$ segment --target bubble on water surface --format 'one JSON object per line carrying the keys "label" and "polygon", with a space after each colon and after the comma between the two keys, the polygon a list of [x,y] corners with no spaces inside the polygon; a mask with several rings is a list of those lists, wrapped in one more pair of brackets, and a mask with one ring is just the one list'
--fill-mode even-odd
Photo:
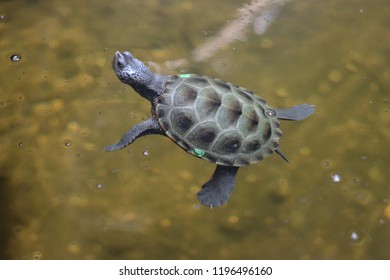
{"label": "bubble on water surface", "polygon": [[14,54],[10,56],[10,60],[14,62],[19,62],[21,59],[22,58],[21,55],[17,54]]}
{"label": "bubble on water surface", "polygon": [[340,174],[336,173],[331,173],[330,176],[330,180],[335,183],[340,183],[342,180],[342,176]]}
{"label": "bubble on water surface", "polygon": [[149,150],[147,149],[149,148],[145,148],[142,152],[142,155],[145,156],[149,156],[150,154]]}

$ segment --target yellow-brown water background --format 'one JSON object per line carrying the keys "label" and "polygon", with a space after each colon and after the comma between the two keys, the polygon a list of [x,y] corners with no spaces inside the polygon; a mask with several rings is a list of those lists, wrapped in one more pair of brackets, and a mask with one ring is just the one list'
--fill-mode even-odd
{"label": "yellow-brown water background", "polygon": [[[144,0],[72,1],[0,1],[0,257],[4,259],[335,259],[390,259],[390,191],[389,146],[390,132],[389,99],[390,10],[387,0],[290,1],[283,4],[266,32],[259,37],[250,24],[244,28],[245,36],[222,47],[202,62],[193,58],[193,52],[239,16],[246,2],[214,0],[180,1]],[[228,205],[211,210],[198,204],[195,194],[212,173],[215,166],[187,154],[166,138],[159,136],[143,137],[126,149],[111,153],[102,152],[104,146],[113,143],[129,128],[150,115],[150,104],[117,79],[111,68],[112,55],[118,50],[131,50],[140,60],[149,61],[154,70],[166,74],[193,72],[218,77],[251,89],[277,108],[305,102],[316,105],[316,114],[302,122],[282,122],[284,136],[280,146],[292,163],[288,164],[275,155],[258,164],[240,169],[235,191]],[[10,61],[13,54],[22,55],[19,62]]]}

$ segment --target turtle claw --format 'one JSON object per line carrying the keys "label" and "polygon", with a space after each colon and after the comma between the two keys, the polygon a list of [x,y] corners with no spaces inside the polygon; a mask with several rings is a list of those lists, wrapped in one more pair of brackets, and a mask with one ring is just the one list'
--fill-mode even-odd
{"label": "turtle claw", "polygon": [[211,208],[220,206],[226,203],[230,197],[233,191],[235,182],[235,177],[239,168],[234,166],[227,166],[217,165],[215,171],[210,180],[203,185],[201,190],[197,196],[200,203]]}

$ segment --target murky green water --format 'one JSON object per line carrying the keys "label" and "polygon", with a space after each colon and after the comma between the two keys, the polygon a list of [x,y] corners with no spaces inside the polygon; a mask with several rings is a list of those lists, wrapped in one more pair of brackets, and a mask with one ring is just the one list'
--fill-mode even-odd
{"label": "murky green water", "polygon": [[[390,177],[389,173],[390,105],[390,88],[389,41],[390,13],[387,0],[290,1],[270,7],[259,5],[270,1],[251,1],[256,7],[245,14],[244,1],[160,1],[156,0],[128,1],[1,1],[0,9],[0,258],[12,259],[386,259],[390,258]],[[302,103],[316,104],[316,114],[302,122],[282,122],[284,137],[280,146],[292,163],[288,164],[275,155],[260,163],[240,170],[235,191],[228,204],[211,210],[199,205],[195,195],[214,170],[214,165],[188,155],[166,138],[155,136],[143,137],[126,149],[111,153],[102,152],[104,146],[113,143],[129,128],[150,115],[149,103],[117,80],[111,68],[111,61],[115,50],[129,50],[161,73],[195,72],[218,77],[254,90],[273,106],[282,107]],[[267,31],[259,36],[259,15],[269,12]],[[225,43],[218,34],[232,25]],[[22,56],[16,63],[10,59],[13,54]],[[244,16],[242,26],[236,19]]]}

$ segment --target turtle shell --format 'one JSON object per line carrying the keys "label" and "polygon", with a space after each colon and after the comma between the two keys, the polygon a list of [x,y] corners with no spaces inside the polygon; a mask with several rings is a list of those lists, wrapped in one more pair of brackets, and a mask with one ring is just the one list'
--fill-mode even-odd
{"label": "turtle shell", "polygon": [[218,79],[194,74],[183,74],[175,76],[170,76],[166,82],[164,91],[158,98],[157,103],[154,107],[155,113],[162,128],[168,136],[181,147],[191,154],[220,165],[237,166],[243,166],[257,162],[273,153],[279,145],[279,139],[283,135],[279,127],[279,122],[275,115],[275,111],[260,97],[246,89]]}

